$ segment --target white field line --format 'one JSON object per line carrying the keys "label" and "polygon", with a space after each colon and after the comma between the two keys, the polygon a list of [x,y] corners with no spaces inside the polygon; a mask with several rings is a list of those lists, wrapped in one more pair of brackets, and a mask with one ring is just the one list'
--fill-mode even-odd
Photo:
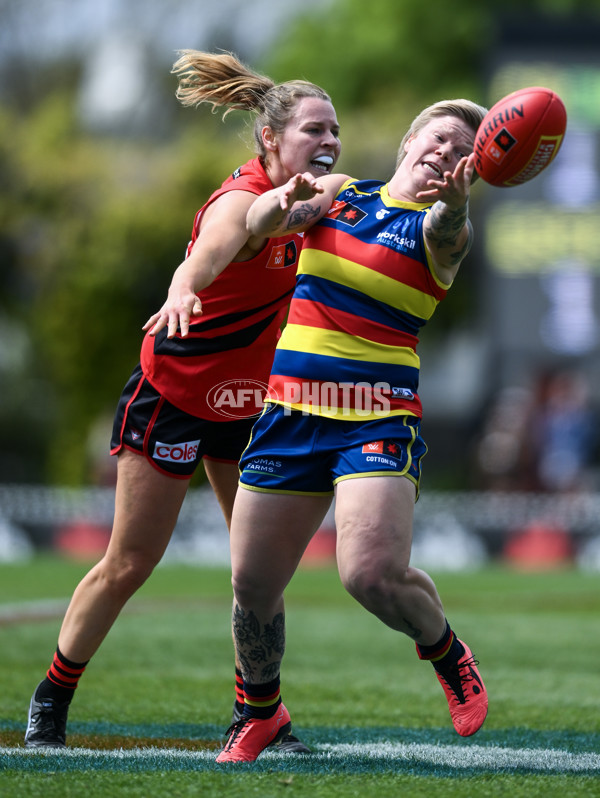
{"label": "white field line", "polygon": [[575,754],[557,749],[530,749],[510,748],[493,745],[489,746],[471,745],[464,747],[448,745],[385,743],[364,744],[325,744],[317,746],[319,750],[342,757],[357,756],[378,759],[401,759],[407,762],[426,762],[433,765],[467,769],[478,768],[494,770],[503,769],[529,769],[544,772],[575,772],[583,770],[600,770],[600,754],[590,753]]}
{"label": "white field line", "polygon": [[[501,771],[506,772],[523,770],[549,774],[558,774],[600,771],[600,754],[590,753],[576,753],[555,749],[523,749],[510,747],[473,745],[465,746],[389,743],[351,744],[316,744],[313,748],[313,754],[305,759],[311,770],[320,763],[327,764],[329,769],[336,760],[348,767],[348,758],[388,762],[392,768],[402,764],[426,764],[467,770],[476,769],[493,772]],[[68,748],[64,750],[9,748],[0,748],[0,755],[6,764],[16,765],[26,757],[37,757],[59,761],[63,758],[83,758],[91,762],[117,763],[152,762],[154,768],[161,761],[168,768],[168,762],[188,763],[191,767],[215,761],[215,751],[196,751],[156,748],[148,748],[105,750],[95,750],[84,748]],[[281,760],[286,755],[273,751],[264,751],[259,760]]]}
{"label": "white field line", "polygon": [[69,599],[65,598],[61,599],[46,599],[0,604],[0,624],[9,624],[27,621],[36,621],[41,619],[59,617],[63,616],[69,603]]}

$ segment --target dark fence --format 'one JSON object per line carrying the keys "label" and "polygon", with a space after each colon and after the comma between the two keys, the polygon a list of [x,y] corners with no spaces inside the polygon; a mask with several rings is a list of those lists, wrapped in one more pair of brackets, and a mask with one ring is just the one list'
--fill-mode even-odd
{"label": "dark fence", "polygon": [[[502,556],[528,541],[530,556],[539,558],[582,557],[600,548],[600,494],[590,493],[560,495],[517,493],[426,491],[415,506],[415,554],[427,551],[429,559],[436,550],[443,562],[442,552],[478,550],[482,559]],[[33,550],[73,547],[73,542],[86,536],[90,547],[101,548],[108,538],[113,517],[114,491],[113,487],[63,488],[13,484],[0,485],[0,522],[20,531]],[[190,489],[184,503],[174,535],[172,549],[186,549],[191,559],[193,551],[211,551],[221,559],[227,556],[227,530],[214,495],[209,488]],[[323,525],[322,533],[335,533],[331,512]],[[96,538],[90,543],[90,530],[97,530]]]}

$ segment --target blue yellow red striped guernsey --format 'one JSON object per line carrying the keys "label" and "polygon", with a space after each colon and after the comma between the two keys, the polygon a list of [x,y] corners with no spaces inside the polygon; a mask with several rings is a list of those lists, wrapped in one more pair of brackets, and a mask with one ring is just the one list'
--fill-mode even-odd
{"label": "blue yellow red striped guernsey", "polygon": [[430,318],[449,287],[436,277],[424,242],[423,222],[432,204],[407,203],[391,198],[386,184],[379,181],[351,181],[342,186],[332,207],[323,219],[305,234],[299,265],[296,286],[286,326],[276,351],[266,400],[309,413],[348,420],[366,420],[384,415],[410,415],[421,417],[422,411],[418,391],[420,361],[416,351],[419,330]]}

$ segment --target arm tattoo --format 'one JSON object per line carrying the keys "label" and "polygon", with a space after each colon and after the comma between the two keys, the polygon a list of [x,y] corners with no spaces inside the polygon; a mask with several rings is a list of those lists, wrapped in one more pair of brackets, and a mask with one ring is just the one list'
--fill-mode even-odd
{"label": "arm tattoo", "polygon": [[473,240],[473,229],[471,224],[469,220],[467,220],[467,226],[468,234],[464,246],[452,253],[453,263],[460,263],[468,253],[471,248]]}
{"label": "arm tattoo", "polygon": [[429,214],[427,236],[439,249],[457,247],[457,238],[467,224],[468,233],[467,238],[463,246],[449,253],[450,260],[453,264],[460,263],[469,250],[472,242],[472,227],[468,217],[468,202],[459,209],[451,209],[445,204],[438,201],[432,207]]}
{"label": "arm tattoo", "polygon": [[307,203],[306,202],[293,211],[289,213],[285,229],[289,229],[305,225],[306,224],[321,213],[321,206],[313,206]]}

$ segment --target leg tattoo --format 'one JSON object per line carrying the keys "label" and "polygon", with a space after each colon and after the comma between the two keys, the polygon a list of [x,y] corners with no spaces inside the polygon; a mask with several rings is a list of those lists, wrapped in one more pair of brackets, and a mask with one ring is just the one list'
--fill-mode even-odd
{"label": "leg tattoo", "polygon": [[248,682],[260,683],[271,680],[278,675],[281,661],[285,650],[285,620],[283,612],[275,615],[271,622],[262,626],[252,611],[246,612],[235,603],[233,613],[233,628],[237,652],[244,676]]}
{"label": "leg tattoo", "polygon": [[403,620],[406,625],[407,625],[408,629],[407,635],[416,641],[420,638],[422,634],[422,630],[415,627],[408,619],[404,617]]}

